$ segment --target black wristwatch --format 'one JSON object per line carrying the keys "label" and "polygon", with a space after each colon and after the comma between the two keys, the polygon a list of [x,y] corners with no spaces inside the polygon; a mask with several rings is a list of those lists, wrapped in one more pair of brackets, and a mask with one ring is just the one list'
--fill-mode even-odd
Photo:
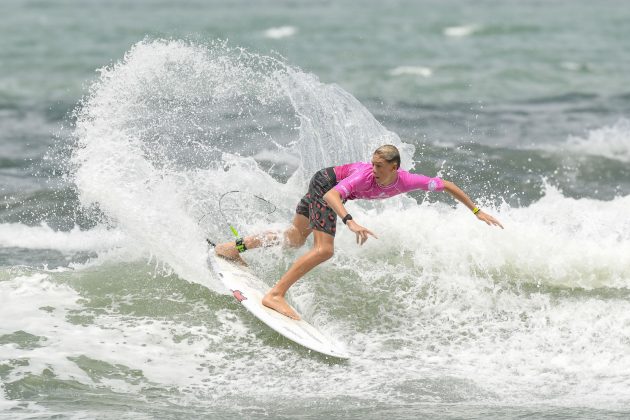
{"label": "black wristwatch", "polygon": [[347,215],[343,217],[342,222],[346,225],[348,220],[352,220],[353,219],[351,215],[351,214],[348,213]]}

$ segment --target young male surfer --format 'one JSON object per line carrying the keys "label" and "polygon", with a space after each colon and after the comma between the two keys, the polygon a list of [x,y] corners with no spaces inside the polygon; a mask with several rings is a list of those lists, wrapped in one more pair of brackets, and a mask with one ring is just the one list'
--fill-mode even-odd
{"label": "young male surfer", "polygon": [[[266,306],[284,315],[296,320],[300,317],[285,300],[285,293],[295,282],[312,269],[333,256],[337,215],[349,229],[356,234],[357,243],[361,245],[367,241],[369,235],[378,238],[373,232],[357,223],[344,206],[345,200],[364,199],[382,199],[414,190],[437,191],[446,191],[471,210],[478,219],[492,225],[503,227],[500,222],[477,207],[467,195],[453,183],[436,177],[432,178],[423,175],[413,174],[400,169],[400,153],[394,145],[383,145],[374,152],[371,163],[360,162],[322,169],[311,178],[307,194],[298,203],[292,226],[283,233],[284,243],[292,247],[299,247],[303,245],[310,234],[314,234],[314,243],[312,249],[297,259],[289,269],[264,297],[262,303]],[[217,255],[234,260],[240,260],[239,251],[255,248],[278,239],[276,234],[272,234],[244,237],[240,243],[231,242],[220,244],[215,248]]]}

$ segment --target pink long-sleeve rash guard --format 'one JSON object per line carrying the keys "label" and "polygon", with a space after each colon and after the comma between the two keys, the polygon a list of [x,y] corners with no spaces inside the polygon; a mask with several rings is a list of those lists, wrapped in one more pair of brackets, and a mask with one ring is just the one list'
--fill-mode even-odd
{"label": "pink long-sleeve rash guard", "polygon": [[357,162],[334,167],[335,174],[338,182],[334,189],[340,193],[342,199],[346,200],[361,199],[382,199],[415,190],[434,191],[442,191],[444,188],[444,181],[438,177],[431,178],[424,175],[416,174],[412,174],[404,170],[398,169],[396,181],[387,186],[379,186],[374,177],[372,170],[372,164],[364,162]]}

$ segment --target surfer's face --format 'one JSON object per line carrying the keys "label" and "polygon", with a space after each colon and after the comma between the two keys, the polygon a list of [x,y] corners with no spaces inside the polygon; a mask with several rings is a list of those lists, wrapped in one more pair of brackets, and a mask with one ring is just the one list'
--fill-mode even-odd
{"label": "surfer's face", "polygon": [[375,179],[378,184],[386,186],[392,183],[396,180],[397,174],[397,164],[393,162],[389,162],[377,155],[373,155],[372,160],[372,171]]}

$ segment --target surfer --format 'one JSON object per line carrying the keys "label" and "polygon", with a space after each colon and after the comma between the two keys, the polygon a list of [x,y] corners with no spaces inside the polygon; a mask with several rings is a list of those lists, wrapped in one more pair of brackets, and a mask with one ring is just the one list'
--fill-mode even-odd
{"label": "surfer", "polygon": [[[343,223],[356,235],[356,241],[360,245],[366,242],[369,236],[377,238],[376,234],[356,222],[344,206],[345,200],[364,199],[382,199],[414,190],[435,191],[446,191],[471,210],[478,219],[490,225],[503,227],[499,221],[479,208],[462,190],[453,183],[436,177],[432,178],[422,175],[410,173],[400,168],[400,153],[394,145],[383,145],[374,152],[370,163],[361,162],[326,168],[319,171],[312,177],[307,192],[298,203],[292,225],[283,234],[283,243],[292,247],[300,247],[305,243],[308,236],[313,232],[314,242],[312,249],[297,259],[289,269],[267,293],[261,302],[266,306],[284,315],[296,320],[300,317],[285,300],[285,294],[292,285],[309,271],[333,256],[337,215],[341,218]],[[222,257],[244,263],[238,252],[280,241],[279,235],[271,232],[264,235],[247,236],[237,243],[231,242],[221,244],[216,247],[216,253]]]}

